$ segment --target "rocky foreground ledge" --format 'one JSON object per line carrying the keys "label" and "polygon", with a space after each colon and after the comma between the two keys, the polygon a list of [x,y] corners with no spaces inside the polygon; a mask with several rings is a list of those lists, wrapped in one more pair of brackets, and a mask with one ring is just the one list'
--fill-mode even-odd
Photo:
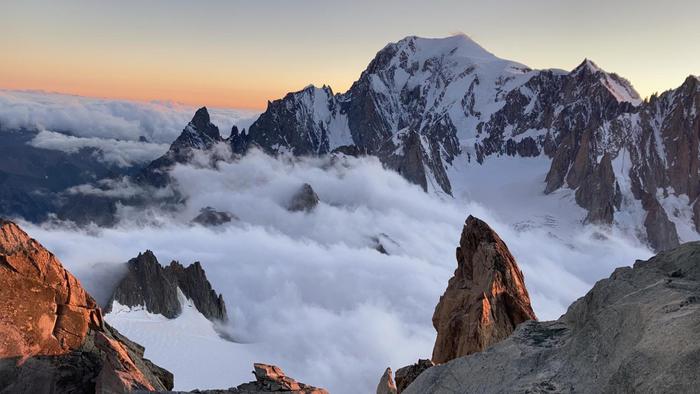
{"label": "rocky foreground ledge", "polygon": [[631,392],[656,393],[682,393],[697,392],[700,385],[700,262],[700,242],[692,242],[658,255],[647,261],[637,261],[633,267],[617,268],[609,278],[600,281],[585,296],[573,303],[559,320],[545,322],[527,321],[519,325],[510,337],[480,352],[458,358],[443,364],[425,368],[403,392],[407,394],[430,393],[610,393]]}
{"label": "rocky foreground ledge", "polygon": [[173,387],[173,375],[143,358],[144,348],[130,341],[104,322],[100,308],[75,277],[63,267],[58,259],[14,223],[0,219],[0,393],[120,393],[135,390],[167,390]]}

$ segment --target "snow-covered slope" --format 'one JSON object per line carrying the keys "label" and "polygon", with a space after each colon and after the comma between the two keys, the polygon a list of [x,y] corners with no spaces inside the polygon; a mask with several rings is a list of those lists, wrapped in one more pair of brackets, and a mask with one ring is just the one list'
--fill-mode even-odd
{"label": "snow-covered slope", "polygon": [[249,373],[243,374],[256,361],[244,346],[224,339],[216,331],[213,323],[198,311],[192,302],[178,288],[178,295],[183,311],[177,318],[169,319],[162,315],[149,312],[144,307],[126,307],[114,301],[110,313],[105,315],[105,320],[120,332],[138,343],[147,345],[145,357],[161,363],[164,368],[174,373],[177,390],[192,390],[198,388],[223,388],[232,386],[236,382],[245,382],[249,377]]}

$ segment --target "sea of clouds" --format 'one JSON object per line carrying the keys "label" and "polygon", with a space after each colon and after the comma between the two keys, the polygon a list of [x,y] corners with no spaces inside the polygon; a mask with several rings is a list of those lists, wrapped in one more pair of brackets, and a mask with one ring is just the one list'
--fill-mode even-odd
{"label": "sea of clouds", "polygon": [[[455,251],[466,216],[474,215],[488,222],[508,245],[523,271],[535,311],[540,319],[557,319],[572,301],[585,294],[597,280],[609,276],[613,269],[652,254],[633,237],[616,230],[581,225],[584,214],[567,191],[546,196],[541,192],[548,162],[544,159],[490,159],[483,165],[457,163],[463,172],[452,174],[456,198],[428,194],[371,158],[334,157],[297,159],[284,156],[273,158],[255,150],[238,160],[210,165],[210,157],[200,154],[191,165],[178,165],[172,170],[173,186],[153,196],[162,197],[177,192],[183,203],[175,210],[119,208],[120,223],[113,228],[78,228],[65,223],[21,224],[30,234],[55,253],[101,303],[106,301],[125,268],[123,263],[150,248],[164,264],[176,259],[186,264],[200,260],[214,288],[225,296],[231,323],[224,328],[238,343],[223,343],[219,337],[207,337],[199,324],[188,321],[156,323],[142,317],[112,320],[146,347],[146,356],[175,373],[176,389],[230,387],[249,380],[252,362],[274,363],[299,380],[328,388],[335,393],[373,392],[385,367],[397,368],[430,356],[435,335],[431,320],[433,310],[456,266]],[[166,150],[194,114],[194,108],[168,103],[139,103],[34,92],[0,91],[0,124],[5,128],[33,128],[39,130],[32,145],[71,152],[83,146],[99,147],[106,159],[121,166],[147,162]],[[113,180],[73,188],[70,193],[94,193],[123,198],[146,192],[127,180]],[[302,183],[310,183],[322,201],[313,212],[290,212],[285,208]],[[190,223],[204,206],[234,213],[239,220],[211,229]],[[248,126],[254,114],[233,110],[212,110],[212,118],[225,135],[233,124]],[[376,251],[379,241],[389,255]],[[144,135],[149,143],[137,141]]]}
{"label": "sea of clouds", "polygon": [[[214,287],[224,295],[232,322],[225,329],[242,345],[222,354],[222,347],[214,346],[201,356],[176,360],[166,353],[145,355],[175,372],[178,389],[227,387],[249,380],[252,361],[276,363],[301,381],[323,386],[336,393],[372,392],[385,367],[397,368],[430,356],[435,335],[431,320],[433,310],[456,266],[455,253],[464,220],[470,213],[488,222],[503,237],[522,269],[538,318],[557,319],[572,301],[586,293],[595,281],[608,276],[615,268],[649,256],[650,252],[633,239],[612,231],[581,225],[556,231],[544,226],[520,226],[490,207],[488,198],[478,201],[429,195],[371,158],[272,158],[256,150],[239,160],[209,166],[206,156],[194,161],[199,165],[176,166],[171,174],[184,203],[177,211],[120,209],[121,223],[113,229],[75,229],[59,225],[27,226],[29,232],[56,253],[98,299],[106,299],[124,262],[147,249],[153,250],[164,265],[173,259],[186,263],[201,261]],[[208,206],[235,214],[241,220],[211,229],[189,223],[201,208]],[[313,212],[289,212],[285,206],[303,183],[310,183],[322,201]],[[374,250],[378,239],[390,255]],[[162,348],[156,339],[143,337],[157,349]],[[179,339],[183,354],[187,354],[187,340]]]}
{"label": "sea of clouds", "polygon": [[[167,151],[169,145],[181,132],[194,115],[196,108],[178,103],[160,101],[142,102],[123,100],[103,99],[39,91],[0,90],[0,129],[9,130],[27,129],[39,131],[31,144],[40,148],[57,150],[72,153],[86,147],[97,148],[104,152],[101,156],[106,162],[123,167],[150,162]],[[219,126],[222,135],[228,136],[233,125],[246,129],[258,117],[256,111],[234,109],[208,108],[213,122]],[[140,141],[142,136],[147,141]]]}

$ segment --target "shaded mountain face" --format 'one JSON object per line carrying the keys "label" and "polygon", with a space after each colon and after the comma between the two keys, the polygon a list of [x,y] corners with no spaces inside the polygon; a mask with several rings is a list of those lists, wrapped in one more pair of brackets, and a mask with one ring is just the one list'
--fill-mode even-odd
{"label": "shaded mountain face", "polygon": [[696,329],[700,323],[700,242],[692,242],[659,254],[647,261],[637,261],[633,267],[619,267],[609,278],[599,281],[585,296],[574,302],[559,320],[544,322],[528,321],[518,326],[510,337],[490,347],[488,351],[476,353],[422,371],[403,393],[497,392],[501,393],[546,392],[608,393],[632,391],[641,392],[694,392],[700,382],[697,368],[700,357],[700,332]]}
{"label": "shaded mountain face", "polygon": [[75,277],[65,269],[52,253],[30,237],[14,223],[0,219],[0,392],[77,392],[120,393],[135,390],[164,390],[173,388],[173,375],[143,358],[144,349],[121,335],[102,320],[101,310]]}
{"label": "shaded mountain face", "polygon": [[126,307],[143,307],[151,313],[160,314],[171,319],[179,316],[183,308],[177,291],[181,291],[184,296],[192,301],[197,310],[210,320],[224,321],[228,319],[225,303],[222,296],[213,290],[200,263],[196,262],[186,268],[177,261],[172,261],[168,266],[162,267],[152,251],[145,251],[127,263],[128,271],[126,275],[119,283],[105,309],[107,313],[111,310],[115,301]]}

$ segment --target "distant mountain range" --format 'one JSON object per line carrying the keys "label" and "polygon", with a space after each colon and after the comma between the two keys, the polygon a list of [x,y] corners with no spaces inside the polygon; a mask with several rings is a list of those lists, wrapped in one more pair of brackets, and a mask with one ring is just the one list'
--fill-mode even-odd
{"label": "distant mountain range", "polygon": [[[335,95],[330,87],[309,87],[269,103],[265,112],[246,130],[233,129],[229,138],[224,138],[204,107],[197,112],[167,153],[144,168],[120,173],[133,176],[140,184],[161,187],[168,185],[168,169],[176,163],[189,163],[195,151],[214,151],[214,146],[229,145],[233,156],[225,158],[218,149],[216,158],[228,160],[256,147],[271,155],[290,154],[297,156],[334,154],[375,156],[386,166],[431,193],[451,195],[464,167],[486,165],[497,157],[516,159],[543,157],[550,161],[550,168],[541,186],[543,193],[552,193],[563,188],[575,191],[576,203],[587,210],[585,222],[609,226],[621,220],[635,222],[641,232],[638,236],[656,250],[671,248],[683,240],[697,239],[700,226],[700,140],[700,80],[690,75],[680,87],[643,100],[626,79],[605,71],[588,59],[570,72],[559,70],[534,70],[522,64],[498,58],[464,35],[438,39],[408,37],[382,48],[347,92]],[[32,220],[43,216],[31,214],[31,206],[19,209],[8,202],[14,195],[5,191],[0,214],[24,216]],[[67,212],[62,203],[56,211]],[[80,213],[83,222],[91,219]],[[98,222],[111,223],[103,218]]]}

